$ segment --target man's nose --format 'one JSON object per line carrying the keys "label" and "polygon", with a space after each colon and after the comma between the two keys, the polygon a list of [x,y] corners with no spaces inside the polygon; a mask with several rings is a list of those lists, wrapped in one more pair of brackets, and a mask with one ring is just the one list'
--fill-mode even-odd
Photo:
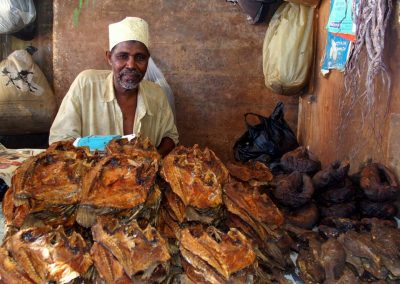
{"label": "man's nose", "polygon": [[128,68],[132,68],[136,67],[136,63],[134,57],[135,56],[129,56],[127,60],[127,63],[126,64]]}

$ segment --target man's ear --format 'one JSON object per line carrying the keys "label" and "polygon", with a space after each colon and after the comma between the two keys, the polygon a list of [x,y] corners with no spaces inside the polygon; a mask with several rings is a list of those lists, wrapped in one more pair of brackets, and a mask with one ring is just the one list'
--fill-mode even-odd
{"label": "man's ear", "polygon": [[111,51],[106,51],[105,55],[106,59],[110,66],[112,65],[111,60]]}

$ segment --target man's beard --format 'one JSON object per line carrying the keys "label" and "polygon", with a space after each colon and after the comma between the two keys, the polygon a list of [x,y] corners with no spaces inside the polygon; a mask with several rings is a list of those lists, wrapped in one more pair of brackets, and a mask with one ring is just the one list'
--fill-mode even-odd
{"label": "man's beard", "polygon": [[[143,77],[143,73],[139,71],[132,69],[128,69],[124,68],[118,75],[118,82],[121,87],[127,90],[133,90],[138,88],[140,82]],[[124,80],[123,77],[126,76],[135,77],[135,80],[127,79]]]}

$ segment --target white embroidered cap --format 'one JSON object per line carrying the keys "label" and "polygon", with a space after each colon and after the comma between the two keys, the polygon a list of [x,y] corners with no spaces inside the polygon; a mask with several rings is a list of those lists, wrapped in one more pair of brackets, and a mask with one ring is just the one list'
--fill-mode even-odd
{"label": "white embroidered cap", "polygon": [[146,21],[140,18],[136,17],[126,17],[125,19],[119,22],[115,23],[109,25],[109,51],[116,45],[121,42],[126,41],[135,40],[141,42],[149,49],[149,32],[148,25]]}

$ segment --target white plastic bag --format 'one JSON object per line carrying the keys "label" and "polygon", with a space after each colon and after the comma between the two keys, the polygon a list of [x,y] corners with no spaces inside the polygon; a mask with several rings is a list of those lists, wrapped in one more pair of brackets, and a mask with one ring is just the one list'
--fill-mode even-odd
{"label": "white plastic bag", "polygon": [[22,29],[34,21],[36,17],[36,12],[33,0],[0,0],[0,34],[13,33],[18,31]]}
{"label": "white plastic bag", "polygon": [[284,95],[295,95],[300,94],[302,90],[307,84],[310,77],[313,59],[313,30],[314,8],[292,3],[286,3],[281,5],[272,18],[266,33],[263,48],[263,69],[266,86],[271,90],[276,93]]}
{"label": "white plastic bag", "polygon": [[163,90],[167,97],[169,103],[173,112],[175,118],[175,102],[173,93],[161,70],[157,67],[153,59],[150,57],[148,64],[148,66],[144,79],[147,80],[151,81],[159,85]]}

